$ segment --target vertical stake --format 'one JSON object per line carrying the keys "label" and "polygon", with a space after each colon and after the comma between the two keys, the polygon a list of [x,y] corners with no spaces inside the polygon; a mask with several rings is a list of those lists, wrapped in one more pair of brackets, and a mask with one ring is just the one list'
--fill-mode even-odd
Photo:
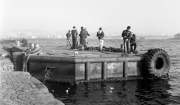
{"label": "vertical stake", "polygon": [[90,66],[90,62],[86,62],[85,65],[85,80],[90,80],[89,75]]}
{"label": "vertical stake", "polygon": [[123,62],[123,77],[126,78],[127,76],[127,67],[128,61],[127,60]]}
{"label": "vertical stake", "polygon": [[102,79],[106,79],[107,75],[106,71],[107,73],[107,62],[103,62],[102,64],[102,68],[101,75]]}

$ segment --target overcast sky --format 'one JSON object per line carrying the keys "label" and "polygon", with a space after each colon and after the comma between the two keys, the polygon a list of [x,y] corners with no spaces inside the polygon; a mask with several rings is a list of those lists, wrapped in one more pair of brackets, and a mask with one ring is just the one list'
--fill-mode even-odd
{"label": "overcast sky", "polygon": [[78,31],[80,31],[80,27],[82,26],[86,27],[89,32],[91,33],[98,31],[99,27],[103,28],[105,32],[114,32],[121,33],[128,26],[132,26],[131,31],[137,34],[162,34],[173,35],[180,32],[180,0],[1,0],[1,4],[0,8],[1,10],[0,15],[1,28],[0,26],[1,31],[18,30],[38,30],[55,32],[62,31],[66,31],[70,29],[74,26],[76,26]]}

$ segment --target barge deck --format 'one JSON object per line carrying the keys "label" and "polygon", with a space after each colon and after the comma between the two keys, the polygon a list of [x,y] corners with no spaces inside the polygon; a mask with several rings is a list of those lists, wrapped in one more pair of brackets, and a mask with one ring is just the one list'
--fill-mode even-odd
{"label": "barge deck", "polygon": [[[165,51],[161,49],[153,49],[149,50],[144,53],[140,54],[130,54],[126,55],[120,52],[98,51],[97,50],[93,51],[85,51],[73,50],[68,47],[62,46],[57,47],[41,47],[42,53],[41,55],[31,55],[27,57],[26,61],[27,71],[34,77],[40,80],[46,80],[60,82],[86,82],[95,81],[124,80],[130,80],[135,79],[144,78],[148,77],[149,69],[151,72],[149,73],[154,73],[153,75],[158,77],[165,76],[169,73],[170,64],[169,57]],[[25,47],[20,47],[14,46],[11,50],[16,71],[21,71],[25,69],[23,69],[24,55],[23,51],[25,51],[29,48]]]}

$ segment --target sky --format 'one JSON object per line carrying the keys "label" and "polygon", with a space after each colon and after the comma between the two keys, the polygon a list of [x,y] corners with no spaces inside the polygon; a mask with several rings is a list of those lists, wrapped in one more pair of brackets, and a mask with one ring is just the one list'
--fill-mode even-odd
{"label": "sky", "polygon": [[97,32],[100,26],[106,32],[120,33],[125,30],[127,26],[131,26],[131,32],[138,34],[159,35],[163,34],[168,35],[172,35],[180,33],[180,0],[0,0],[0,32],[14,30],[37,30],[53,32],[66,32],[72,29],[73,26],[77,26],[76,27],[79,32],[81,26],[86,27],[89,33]]}

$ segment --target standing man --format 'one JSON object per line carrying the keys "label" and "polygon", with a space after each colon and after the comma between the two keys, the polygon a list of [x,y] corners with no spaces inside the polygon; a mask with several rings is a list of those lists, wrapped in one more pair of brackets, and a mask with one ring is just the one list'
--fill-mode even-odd
{"label": "standing man", "polygon": [[71,29],[72,38],[73,46],[72,44],[72,49],[76,49],[77,45],[77,37],[78,33],[75,26],[74,25],[72,31]]}
{"label": "standing man", "polygon": [[125,54],[126,52],[129,53],[129,40],[131,33],[130,29],[132,28],[129,26],[128,25],[127,29],[122,32],[123,41],[124,49]]}
{"label": "standing man", "polygon": [[83,33],[83,27],[81,27],[81,30],[79,35],[80,37],[80,45],[82,45],[82,41]]}
{"label": "standing man", "polygon": [[67,43],[66,44],[67,46],[71,46],[70,36],[71,37],[70,29],[66,35],[67,39]]}
{"label": "standing man", "polygon": [[79,37],[80,35],[80,44],[83,45],[83,46],[86,50],[87,46],[87,44],[85,43],[87,43],[86,39],[87,41],[87,36],[89,36],[89,34],[86,29],[86,28],[81,27],[81,31]]}
{"label": "standing man", "polygon": [[136,42],[136,35],[135,34],[131,34],[130,41],[130,46],[131,52],[135,53],[137,45]]}
{"label": "standing man", "polygon": [[100,44],[99,49],[101,52],[103,47],[104,42],[103,38],[104,40],[104,32],[103,32],[101,27],[100,26],[98,33],[97,31],[97,36],[99,40],[99,46]]}
{"label": "standing man", "polygon": [[86,28],[83,29],[82,38],[82,44],[86,50],[87,47],[87,36],[89,36],[89,34],[87,30],[86,29]]}
{"label": "standing man", "polygon": [[87,47],[88,41],[87,40],[87,36],[91,36],[90,35],[86,29],[85,27],[84,30],[86,31],[85,44],[86,48]]}

